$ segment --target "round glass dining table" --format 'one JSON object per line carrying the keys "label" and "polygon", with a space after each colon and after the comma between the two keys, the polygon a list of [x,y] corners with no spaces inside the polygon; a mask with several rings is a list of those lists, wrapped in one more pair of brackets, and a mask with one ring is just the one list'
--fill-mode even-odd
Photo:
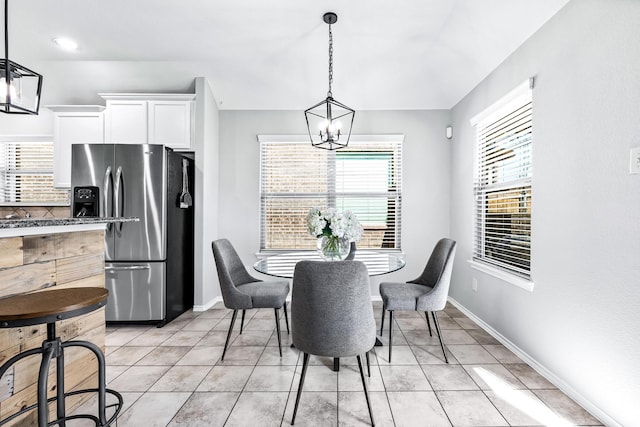
{"label": "round glass dining table", "polygon": [[[323,260],[316,251],[301,251],[297,252],[291,252],[274,255],[259,260],[252,266],[256,271],[268,275],[286,278],[292,278],[296,263],[303,260],[319,261]],[[405,266],[405,261],[396,254],[362,250],[357,250],[355,254],[354,260],[363,262],[366,266],[368,270],[369,276],[375,276],[390,273],[398,270]]]}
{"label": "round glass dining table", "polygon": [[[300,251],[298,252],[291,252],[274,255],[259,260],[252,266],[255,270],[261,273],[273,276],[285,278],[293,278],[294,269],[297,262],[304,260],[319,261],[323,261],[317,251]],[[405,261],[396,254],[362,250],[357,250],[355,254],[354,260],[363,262],[367,267],[369,276],[375,276],[390,273],[398,270],[404,267]],[[339,371],[339,358],[334,358],[334,370]],[[376,336],[376,346],[382,345]]]}

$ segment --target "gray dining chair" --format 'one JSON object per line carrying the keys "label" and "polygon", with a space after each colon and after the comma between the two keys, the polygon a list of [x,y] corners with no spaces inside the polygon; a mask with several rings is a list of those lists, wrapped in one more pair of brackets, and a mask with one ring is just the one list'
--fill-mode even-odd
{"label": "gray dining chair", "polygon": [[445,362],[448,363],[448,361],[436,312],[445,309],[450,283],[451,275],[456,248],[456,241],[446,238],[439,240],[434,248],[423,272],[419,277],[406,283],[382,282],[379,287],[383,305],[380,335],[382,335],[384,323],[385,311],[389,311],[389,363],[391,363],[392,347],[393,312],[397,310],[406,310],[425,311],[429,336],[432,336],[429,314],[431,312],[436,330],[444,356]]}
{"label": "gray dining chair", "polygon": [[371,300],[368,272],[365,265],[358,261],[301,261],[296,264],[294,271],[291,307],[292,315],[292,338],[294,347],[303,352],[303,364],[291,424],[294,424],[309,362],[310,354],[327,357],[351,357],[356,356],[372,426],[374,420],[362,364],[361,355],[366,354],[375,346],[376,329]]}
{"label": "gray dining chair", "polygon": [[280,356],[282,356],[279,315],[279,309],[283,307],[288,334],[289,326],[286,301],[290,288],[288,280],[262,281],[251,276],[247,271],[240,258],[228,239],[220,239],[212,242],[212,248],[222,295],[225,307],[234,310],[221,359],[223,362],[237,315],[238,310],[242,310],[241,334],[246,310],[256,308],[273,308],[275,312],[276,327]]}

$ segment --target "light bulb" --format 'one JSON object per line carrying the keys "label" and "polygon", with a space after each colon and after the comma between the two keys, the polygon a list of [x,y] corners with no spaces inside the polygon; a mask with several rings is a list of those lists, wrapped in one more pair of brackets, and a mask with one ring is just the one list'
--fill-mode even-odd
{"label": "light bulb", "polygon": [[326,120],[319,122],[318,127],[318,129],[322,132],[326,132],[327,128],[329,124],[330,123]]}
{"label": "light bulb", "polygon": [[[0,80],[0,102],[5,103],[7,102],[6,96],[7,90],[7,85],[6,80],[3,76]],[[17,91],[13,83],[9,83],[9,92],[12,104],[16,102],[18,97]]]}
{"label": "light bulb", "polygon": [[335,123],[335,127],[337,130],[341,130],[342,126],[342,125],[341,121],[337,120],[333,123]]}

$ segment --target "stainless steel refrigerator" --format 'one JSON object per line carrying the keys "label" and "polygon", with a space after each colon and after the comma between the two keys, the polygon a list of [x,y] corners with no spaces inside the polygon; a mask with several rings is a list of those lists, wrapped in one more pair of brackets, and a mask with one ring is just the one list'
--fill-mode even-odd
{"label": "stainless steel refrigerator", "polygon": [[105,272],[109,298],[106,308],[106,321],[166,323],[193,306],[193,225],[194,211],[191,196],[185,204],[185,190],[193,189],[193,157],[176,152],[162,145],[140,144],[72,144],[72,188],[89,186],[98,187],[100,217],[137,217],[140,221],[108,224],[105,235]]}

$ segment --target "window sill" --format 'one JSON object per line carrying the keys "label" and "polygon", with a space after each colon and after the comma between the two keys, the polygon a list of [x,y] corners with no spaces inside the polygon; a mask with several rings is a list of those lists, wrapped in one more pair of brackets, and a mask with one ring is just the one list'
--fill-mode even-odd
{"label": "window sill", "polygon": [[534,282],[514,275],[506,272],[497,268],[472,260],[467,261],[471,268],[482,272],[523,289],[530,292],[533,292],[534,286]]}

